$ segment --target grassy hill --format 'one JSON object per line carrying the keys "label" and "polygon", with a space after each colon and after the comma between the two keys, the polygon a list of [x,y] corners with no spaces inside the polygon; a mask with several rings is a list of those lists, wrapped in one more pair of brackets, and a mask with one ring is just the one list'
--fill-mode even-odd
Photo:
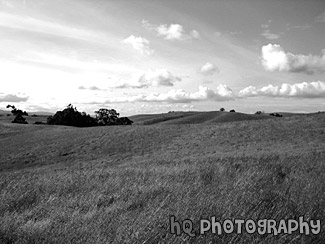
{"label": "grassy hill", "polygon": [[[247,115],[238,113],[206,112],[176,112],[162,115],[139,115],[131,117],[138,125],[83,128],[60,126],[11,124],[7,121],[0,121],[0,238],[0,243],[208,243],[322,243],[325,238],[324,232],[325,210],[325,113],[290,116],[279,118],[263,115]],[[220,221],[227,219],[275,219],[298,219],[303,215],[305,220],[321,220],[322,230],[319,234],[306,235],[295,232],[290,235],[282,232],[275,236],[271,234],[229,234],[223,233],[219,235],[211,233],[199,234],[200,218],[208,219],[214,215]],[[184,233],[180,235],[170,234],[170,215],[175,215],[177,221],[192,219],[194,238]]]}
{"label": "grassy hill", "polygon": [[247,114],[235,112],[223,112],[219,111],[199,112],[193,112],[172,112],[160,114],[148,114],[131,116],[130,119],[134,121],[136,125],[137,124],[149,125],[154,124],[194,124],[205,123],[210,124],[222,122],[228,122],[248,120],[256,120],[273,118],[266,114],[257,115],[253,114]]}

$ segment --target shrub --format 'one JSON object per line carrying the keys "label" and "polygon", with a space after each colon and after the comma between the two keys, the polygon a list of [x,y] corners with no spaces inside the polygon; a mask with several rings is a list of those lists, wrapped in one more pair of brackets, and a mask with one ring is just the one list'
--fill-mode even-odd
{"label": "shrub", "polygon": [[270,116],[281,117],[282,117],[282,115],[277,113],[271,113]]}
{"label": "shrub", "polygon": [[229,111],[231,112],[235,112],[235,110],[233,109],[231,110]]}

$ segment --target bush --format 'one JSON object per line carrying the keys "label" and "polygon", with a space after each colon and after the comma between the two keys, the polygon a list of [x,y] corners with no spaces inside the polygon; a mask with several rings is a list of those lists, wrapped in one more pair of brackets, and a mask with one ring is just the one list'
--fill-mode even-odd
{"label": "bush", "polygon": [[281,117],[282,117],[282,115],[277,113],[271,113],[270,116]]}
{"label": "bush", "polygon": [[235,110],[233,109],[231,110],[229,111],[231,112],[235,112]]}
{"label": "bush", "polygon": [[224,108],[220,108],[220,112],[221,110],[222,112],[226,110]]}

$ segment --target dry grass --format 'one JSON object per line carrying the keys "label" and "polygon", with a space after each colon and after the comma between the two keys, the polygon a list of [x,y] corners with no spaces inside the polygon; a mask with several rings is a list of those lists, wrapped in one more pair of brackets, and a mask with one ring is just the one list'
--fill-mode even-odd
{"label": "dry grass", "polygon": [[[220,124],[129,126],[89,128],[77,128],[50,126],[0,124],[0,147],[2,151],[0,157],[0,243],[210,243],[323,243],[325,214],[325,114],[316,114],[277,118],[279,119],[233,122]],[[219,220],[239,218],[244,219],[296,219],[302,215],[307,219],[321,219],[322,231],[319,235],[280,234],[276,236],[271,235],[227,234],[217,235],[209,233],[199,236],[199,219],[214,216]],[[169,218],[174,214],[177,220],[189,219],[193,220],[195,237],[191,238],[185,234],[178,236],[169,233]]]}

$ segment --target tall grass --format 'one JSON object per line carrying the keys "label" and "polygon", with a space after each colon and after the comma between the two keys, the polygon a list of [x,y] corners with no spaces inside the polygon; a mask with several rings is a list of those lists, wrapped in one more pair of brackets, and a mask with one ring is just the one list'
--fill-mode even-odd
{"label": "tall grass", "polygon": [[[106,137],[98,138],[103,133],[102,129],[96,132],[84,142],[82,135],[76,135],[76,139],[72,139],[70,152],[82,148],[90,153],[84,161],[80,156],[59,156],[60,152],[48,155],[46,150],[40,150],[34,167],[8,168],[9,160],[1,173],[0,182],[0,243],[256,243],[322,243],[325,238],[324,230],[325,212],[325,166],[324,135],[318,132],[324,129],[324,118],[319,119],[304,117],[287,119],[280,122],[283,127],[276,127],[272,120],[263,125],[261,121],[241,122],[215,126],[199,126],[133,127],[119,138]],[[311,234],[307,236],[296,232],[291,235],[282,233],[276,236],[269,234],[228,234],[199,233],[200,219],[208,219],[212,216],[221,221],[228,219],[297,219],[304,215],[304,221],[321,219],[322,231],[317,235]],[[173,215],[177,221],[188,219],[193,221],[195,237],[191,237],[184,233],[178,236],[170,233],[169,218]],[[128,151],[123,150],[123,139],[128,137],[132,140],[126,147]],[[54,147],[51,140],[48,144],[52,151]],[[109,135],[114,135],[115,131],[105,132]],[[86,141],[93,150],[85,146]],[[69,163],[58,163],[62,159]],[[110,140],[111,145],[104,140]]]}

